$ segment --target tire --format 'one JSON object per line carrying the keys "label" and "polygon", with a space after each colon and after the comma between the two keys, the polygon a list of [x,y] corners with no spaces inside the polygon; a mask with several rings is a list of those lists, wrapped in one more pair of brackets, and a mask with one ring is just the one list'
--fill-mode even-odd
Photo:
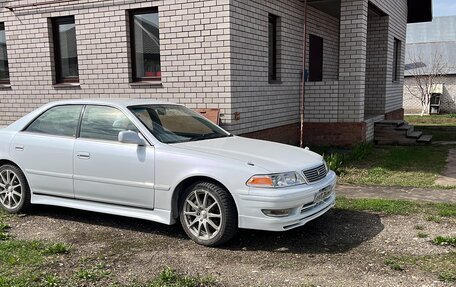
{"label": "tire", "polygon": [[13,165],[6,164],[0,167],[0,207],[4,210],[10,213],[18,213],[23,212],[29,209],[31,205],[30,200],[30,189],[24,174],[19,168]]}
{"label": "tire", "polygon": [[237,232],[238,226],[237,217],[237,213],[234,201],[227,191],[214,183],[206,182],[198,182],[187,188],[180,197],[179,211],[180,221],[185,232],[192,240],[201,245],[208,246],[217,246],[227,242],[234,237]]}

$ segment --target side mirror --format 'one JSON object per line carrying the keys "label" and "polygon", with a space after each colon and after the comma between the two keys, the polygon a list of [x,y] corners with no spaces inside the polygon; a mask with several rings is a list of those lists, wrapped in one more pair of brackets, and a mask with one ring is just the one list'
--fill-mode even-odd
{"label": "side mirror", "polygon": [[121,131],[118,136],[118,141],[122,143],[131,144],[135,144],[141,146],[145,146],[146,144],[145,140],[139,137],[138,133],[137,133],[133,131]]}

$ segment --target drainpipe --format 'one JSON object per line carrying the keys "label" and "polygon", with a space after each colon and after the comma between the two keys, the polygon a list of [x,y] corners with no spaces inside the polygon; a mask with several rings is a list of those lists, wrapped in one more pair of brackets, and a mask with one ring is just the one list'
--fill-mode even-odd
{"label": "drainpipe", "polygon": [[303,140],[304,132],[304,113],[305,87],[305,69],[306,65],[307,43],[307,35],[306,37],[307,29],[307,0],[305,0],[304,3],[304,12],[303,33],[303,55],[301,85],[300,106],[300,147],[303,148],[304,146]]}

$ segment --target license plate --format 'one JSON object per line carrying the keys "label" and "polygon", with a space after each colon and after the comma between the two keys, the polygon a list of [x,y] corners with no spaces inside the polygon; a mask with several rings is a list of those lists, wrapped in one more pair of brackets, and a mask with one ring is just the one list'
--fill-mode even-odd
{"label": "license plate", "polygon": [[319,203],[326,199],[327,198],[332,194],[332,186],[328,186],[322,189],[317,193],[316,194],[314,198],[314,203]]}

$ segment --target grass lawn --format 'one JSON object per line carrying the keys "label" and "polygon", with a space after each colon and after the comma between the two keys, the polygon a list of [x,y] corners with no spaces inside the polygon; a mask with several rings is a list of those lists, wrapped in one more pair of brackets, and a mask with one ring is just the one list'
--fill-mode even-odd
{"label": "grass lawn", "polygon": [[391,215],[402,215],[423,214],[434,217],[443,218],[456,218],[456,204],[448,203],[425,203],[413,201],[382,199],[350,199],[338,196],[337,201],[336,208],[340,209],[356,211],[367,211],[378,212]]}
{"label": "grass lawn", "polygon": [[[9,227],[7,222],[12,216],[6,214],[0,209],[0,287],[18,287],[31,286],[35,287],[58,286],[89,286],[142,287],[175,287],[218,286],[212,277],[199,277],[181,275],[171,268],[165,268],[161,273],[146,284],[141,284],[133,283],[125,285],[118,284],[109,279],[112,271],[108,269],[106,265],[100,262],[93,266],[75,266],[71,269],[61,270],[64,263],[69,257],[74,256],[72,247],[62,243],[55,243],[35,240],[33,241],[17,240],[7,234]],[[109,281],[108,285],[104,284]],[[62,272],[66,274],[58,274]]]}
{"label": "grass lawn", "polygon": [[360,185],[399,186],[410,187],[433,188],[438,188],[434,182],[444,169],[448,152],[451,146],[384,146],[380,147],[376,147],[368,154],[361,159],[357,160],[345,160],[340,171],[340,183]]}
{"label": "grass lawn", "polygon": [[416,115],[408,115],[404,117],[405,121],[406,121],[412,125],[416,125],[419,126],[423,125],[428,126],[426,125],[441,126],[456,126],[456,114],[445,114],[441,115],[427,115],[420,117],[422,116]]}

